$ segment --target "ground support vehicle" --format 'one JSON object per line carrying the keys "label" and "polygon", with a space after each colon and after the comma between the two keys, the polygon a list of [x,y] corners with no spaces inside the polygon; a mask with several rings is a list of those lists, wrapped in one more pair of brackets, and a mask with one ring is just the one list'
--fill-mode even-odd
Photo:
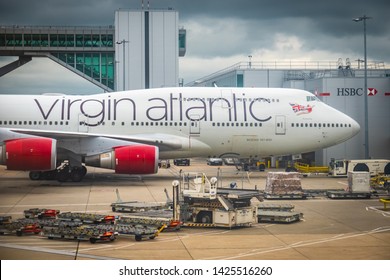
{"label": "ground support vehicle", "polygon": [[157,228],[156,225],[151,225],[136,223],[125,223],[125,221],[120,222],[120,219],[115,226],[115,230],[121,235],[132,235],[134,236],[136,241],[140,241],[144,239],[155,239],[166,227],[165,223]]}
{"label": "ground support vehicle", "polygon": [[16,235],[18,236],[22,236],[24,234],[37,234],[41,233],[42,229],[38,224],[27,224],[16,230]]}
{"label": "ground support vehicle", "polygon": [[156,210],[167,209],[168,205],[164,203],[154,202],[145,202],[131,201],[129,202],[116,202],[111,204],[112,211],[115,212],[125,212],[130,213],[143,212],[147,211]]}
{"label": "ground support vehicle", "polygon": [[93,243],[100,241],[114,241],[118,234],[126,236],[127,235],[134,235],[136,241],[140,241],[145,238],[154,239],[160,232],[160,228],[158,228],[154,225],[147,225],[136,223],[131,224],[127,223],[123,219],[121,223],[119,220],[115,220],[115,223],[107,223],[103,222],[99,223],[91,223],[91,220],[86,220],[87,224],[76,224],[76,226],[71,226],[67,224],[70,223],[74,224],[76,221],[63,221],[57,226],[46,226],[43,228],[44,236],[46,236],[50,239],[55,239],[87,240]]}
{"label": "ground support vehicle", "polygon": [[176,159],[173,161],[174,165],[179,166],[190,166],[190,159]]}
{"label": "ground support vehicle", "polygon": [[270,172],[267,174],[266,185],[264,192],[264,199],[306,199],[306,195],[303,190],[301,184],[300,173],[296,172]]}
{"label": "ground support vehicle", "polygon": [[370,172],[348,172],[348,187],[343,191],[328,191],[327,196],[332,199],[367,199],[371,198],[370,177]]}
{"label": "ground support vehicle", "polygon": [[368,159],[350,160],[342,159],[340,160],[332,159],[329,165],[329,175],[336,177],[348,176],[348,173],[354,171],[365,172],[369,172],[371,177],[379,174],[390,175],[390,160],[380,159]]}
{"label": "ground support vehicle", "polygon": [[55,219],[60,212],[60,210],[50,209],[31,208],[31,209],[24,210],[24,214],[25,218],[34,218],[43,219],[47,218],[51,219]]}
{"label": "ground support vehicle", "polygon": [[0,234],[15,234],[19,236],[23,235],[24,234],[38,234],[42,231],[42,227],[34,220],[36,219],[19,219],[15,221],[12,221],[12,218],[8,218],[11,216],[7,216],[8,219],[4,222],[0,224]]}
{"label": "ground support vehicle", "polygon": [[13,234],[17,232],[15,231],[23,227],[24,225],[16,221],[15,221],[8,223],[4,223],[0,225],[0,233],[1,235],[6,234]]}
{"label": "ground support vehicle", "polygon": [[109,223],[114,224],[116,217],[117,216],[108,215],[92,214],[88,213],[68,212],[63,212],[65,213],[61,213],[58,215],[58,219],[65,221],[72,221],[86,223],[92,224],[103,223]]}
{"label": "ground support vehicle", "polygon": [[168,160],[160,160],[158,163],[158,167],[161,168],[170,168],[171,166],[170,161]]}
{"label": "ground support vehicle", "polygon": [[12,216],[0,216],[0,225],[7,224],[11,223],[12,219]]}
{"label": "ground support vehicle", "polygon": [[242,207],[233,209],[225,210],[221,203],[220,205],[216,204],[212,205],[204,203],[198,203],[195,205],[183,205],[183,211],[181,214],[184,218],[183,226],[202,226],[207,227],[211,226],[216,227],[225,227],[232,228],[237,227],[250,226],[257,222],[255,217],[257,213],[256,208],[250,207]]}
{"label": "ground support vehicle", "polygon": [[207,159],[207,165],[214,166],[222,166],[223,164],[223,160],[220,158],[211,158]]}
{"label": "ground support vehicle", "polygon": [[114,232],[114,231],[102,229],[95,226],[88,226],[82,225],[84,226],[72,227],[55,227],[45,228],[43,232],[44,237],[45,235],[49,239],[59,239],[82,240],[86,240],[92,243],[96,243],[98,241],[115,241],[117,233]]}
{"label": "ground support vehicle", "polygon": [[172,210],[167,211],[148,211],[144,212],[134,213],[134,215],[128,216],[121,216],[116,224],[137,224],[150,225],[159,228],[164,225],[166,226],[166,229],[173,230],[179,230],[181,226],[181,222],[173,219],[173,214]]}
{"label": "ground support vehicle", "polygon": [[120,190],[116,189],[117,201],[113,203],[111,203],[111,207],[113,212],[122,212],[133,213],[149,211],[163,210],[170,209],[172,204],[172,201],[168,194],[168,191],[165,189],[164,191],[168,200],[164,203],[165,202],[147,202],[131,201],[123,202],[120,196],[119,191]]}
{"label": "ground support vehicle", "polygon": [[267,164],[263,161],[259,161],[251,159],[240,159],[235,165],[237,170],[244,171],[265,171],[266,165]]}
{"label": "ground support vehicle", "polygon": [[224,189],[216,187],[217,179],[214,177],[209,180],[204,173],[183,173],[181,184],[178,180],[173,182],[174,188],[174,211],[175,209],[174,217],[179,217],[180,222],[183,222],[183,226],[205,226],[226,227],[231,228],[245,226],[250,226],[254,223],[257,223],[257,208],[251,202],[252,197],[259,197],[260,193],[256,190],[234,189]]}

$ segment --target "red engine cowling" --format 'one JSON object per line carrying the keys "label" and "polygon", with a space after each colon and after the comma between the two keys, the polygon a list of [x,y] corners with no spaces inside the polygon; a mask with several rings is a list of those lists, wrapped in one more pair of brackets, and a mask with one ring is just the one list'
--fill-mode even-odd
{"label": "red engine cowling", "polygon": [[121,174],[152,174],[157,173],[158,169],[158,148],[154,146],[144,145],[136,145],[134,146],[127,146],[115,148],[115,172]]}
{"label": "red engine cowling", "polygon": [[157,173],[158,169],[158,165],[159,151],[156,146],[144,145],[133,145],[129,146],[116,147],[113,151],[93,156],[89,156],[85,158],[85,163],[90,166],[99,167],[110,169],[114,169],[116,173],[121,174],[152,174]]}
{"label": "red engine cowling", "polygon": [[56,140],[48,138],[22,138],[24,139],[19,139],[7,141],[4,145],[0,146],[0,164],[6,165],[8,170],[35,171],[43,171],[56,169]]}

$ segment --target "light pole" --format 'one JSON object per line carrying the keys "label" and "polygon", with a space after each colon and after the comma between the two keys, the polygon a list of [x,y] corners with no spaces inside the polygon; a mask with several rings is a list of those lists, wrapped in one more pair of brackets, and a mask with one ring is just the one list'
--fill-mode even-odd
{"label": "light pole", "polygon": [[369,136],[368,129],[369,131],[368,124],[368,103],[367,96],[368,98],[367,73],[367,57],[366,36],[366,21],[367,19],[371,19],[371,17],[367,17],[366,15],[361,16],[363,17],[354,18],[353,21],[358,22],[363,21],[364,31],[364,103],[365,123],[365,158],[368,159],[369,157]]}
{"label": "light pole", "polygon": [[249,61],[249,69],[253,68],[252,67],[252,65],[251,58],[252,60],[252,55],[248,55]]}
{"label": "light pole", "polygon": [[125,83],[126,79],[125,70],[125,44],[129,42],[124,39],[119,42],[117,42],[115,43],[119,45],[122,44],[123,46],[123,89],[122,89],[124,92],[125,88]]}

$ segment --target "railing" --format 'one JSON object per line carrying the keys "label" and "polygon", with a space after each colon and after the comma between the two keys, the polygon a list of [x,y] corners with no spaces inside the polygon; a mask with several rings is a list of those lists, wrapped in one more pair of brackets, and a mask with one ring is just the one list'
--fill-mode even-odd
{"label": "railing", "polygon": [[[192,86],[209,80],[214,77],[227,73],[234,71],[241,70],[276,70],[313,71],[322,72],[326,71],[342,69],[363,70],[364,66],[360,61],[352,62],[352,63],[348,61],[344,67],[342,63],[340,63],[340,59],[337,61],[297,61],[293,60],[271,61],[257,61],[239,62],[235,64],[208,75],[186,85]],[[381,61],[368,61],[367,65],[367,69],[372,70],[383,69],[381,70],[389,69],[389,67],[385,62]]]}
{"label": "railing", "polygon": [[299,170],[298,171],[298,172],[305,173],[328,173],[329,169],[329,167],[325,166],[311,166],[308,164],[303,163],[299,162],[295,162],[294,165],[295,169]]}

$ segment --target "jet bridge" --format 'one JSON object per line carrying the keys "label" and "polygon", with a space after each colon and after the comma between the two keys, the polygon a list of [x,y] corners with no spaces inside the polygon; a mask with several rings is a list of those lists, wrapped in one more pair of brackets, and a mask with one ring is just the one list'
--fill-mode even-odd
{"label": "jet bridge", "polygon": [[88,27],[76,26],[72,27],[50,26],[4,26],[0,28],[0,56],[14,56],[19,57],[19,59],[5,66],[0,68],[0,77],[31,61],[33,57],[47,57],[77,74],[108,92],[114,91],[115,71],[115,51],[114,38],[115,28],[112,26],[100,27]]}

